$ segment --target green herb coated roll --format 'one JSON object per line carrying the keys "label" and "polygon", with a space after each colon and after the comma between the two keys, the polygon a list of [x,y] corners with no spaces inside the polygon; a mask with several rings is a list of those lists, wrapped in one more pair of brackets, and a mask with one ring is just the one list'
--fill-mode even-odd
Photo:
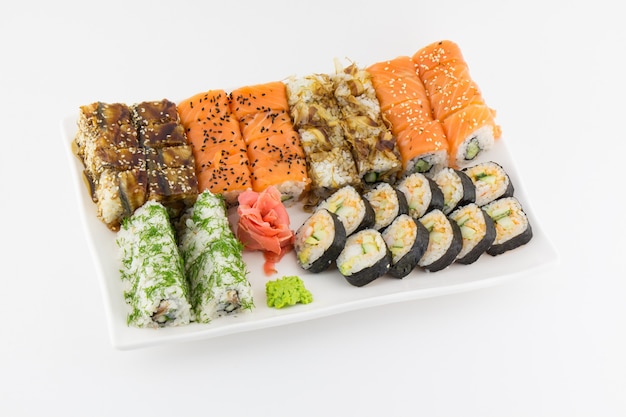
{"label": "green herb coated roll", "polygon": [[251,287],[247,277],[247,271],[242,256],[243,246],[235,237],[229,225],[224,200],[221,195],[214,194],[207,190],[199,194],[195,204],[184,215],[179,225],[179,245],[185,266],[185,270],[190,287],[190,298],[195,321],[206,324],[217,317],[251,310],[254,306]]}
{"label": "green herb coated roll", "polygon": [[124,296],[126,303],[133,309],[126,318],[129,326],[153,328],[174,326],[188,324],[191,318],[191,309],[188,300],[188,287],[185,279],[183,262],[178,250],[174,234],[166,208],[158,202],[148,201],[129,218],[125,219],[116,237],[116,242],[120,250],[122,267],[120,271],[124,286]]}

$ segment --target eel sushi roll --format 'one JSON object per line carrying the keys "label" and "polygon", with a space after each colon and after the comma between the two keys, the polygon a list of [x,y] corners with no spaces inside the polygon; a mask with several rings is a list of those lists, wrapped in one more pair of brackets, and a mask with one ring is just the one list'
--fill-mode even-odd
{"label": "eel sushi roll", "polygon": [[419,266],[428,271],[433,272],[439,271],[447,267],[453,263],[462,249],[462,237],[460,229],[456,223],[452,221],[440,210],[436,209],[429,212],[420,218],[419,220],[429,233],[429,241],[428,246],[424,254],[418,263]]}
{"label": "eel sushi roll", "polygon": [[533,235],[532,228],[527,216],[518,200],[514,197],[505,197],[492,202],[485,206],[483,208],[493,221],[495,225],[496,237],[493,243],[487,251],[487,253],[493,256],[499,255],[508,251],[519,247],[526,244],[531,240]]}
{"label": "eel sushi roll", "polygon": [[247,270],[242,256],[243,246],[236,238],[230,228],[226,212],[226,204],[222,196],[206,190],[198,195],[195,205],[186,211],[178,225],[180,251],[184,260],[185,270],[190,287],[190,298],[195,322],[207,323],[219,317],[250,311],[254,306],[251,286],[247,278]]}
{"label": "eel sushi roll", "polygon": [[336,261],[337,266],[340,272],[350,284],[359,287],[363,286],[369,283],[383,275],[388,271],[391,265],[391,254],[383,238],[381,233],[373,229],[364,229],[348,237],[344,248],[339,255]]}
{"label": "eel sushi roll", "polygon": [[423,174],[416,172],[404,178],[397,184],[396,188],[403,193],[407,202],[408,212],[413,218],[418,219],[428,212],[435,209],[443,209],[444,205],[444,198],[443,193],[439,187],[434,181]]}
{"label": "eel sushi roll", "polygon": [[375,213],[370,203],[358,193],[353,186],[348,185],[341,188],[319,204],[316,210],[325,209],[332,213],[336,214],[344,226],[347,236],[364,229],[373,227],[375,220]]}
{"label": "eel sushi roll", "polygon": [[416,266],[428,247],[429,237],[428,230],[423,226],[421,222],[417,221],[407,214],[401,214],[381,233],[391,253],[392,259],[389,274],[396,278],[402,278],[409,274]]}
{"label": "eel sushi roll", "polygon": [[124,297],[126,302],[132,309],[127,318],[128,325],[143,328],[169,327],[187,324],[191,321],[191,307],[188,301],[188,286],[185,278],[183,262],[179,252],[167,210],[162,204],[149,200],[131,216],[125,219],[115,238],[121,255],[121,276],[124,287]]}
{"label": "eel sushi roll", "polygon": [[456,262],[463,264],[472,264],[491,246],[496,237],[496,231],[493,220],[484,210],[474,203],[470,203],[453,211],[448,217],[458,225],[460,229],[462,237],[462,247],[461,251],[457,256]]}
{"label": "eel sushi roll", "polygon": [[336,215],[325,209],[319,209],[310,216],[295,233],[294,247],[298,264],[305,270],[315,273],[321,272],[325,270],[334,262],[345,245],[346,237],[345,229],[342,223]]}
{"label": "eel sushi roll", "polygon": [[442,191],[444,198],[444,205],[442,210],[446,215],[450,213],[456,208],[474,202],[476,197],[476,192],[474,184],[468,176],[464,172],[447,167],[441,170],[432,177]]}
{"label": "eel sushi roll", "polygon": [[474,184],[476,197],[475,202],[480,206],[487,204],[499,198],[514,196],[514,187],[507,173],[502,166],[492,161],[486,161],[466,168],[462,170],[471,180]]}
{"label": "eel sushi roll", "polygon": [[404,194],[400,191],[392,187],[389,183],[382,182],[377,184],[371,189],[364,194],[364,198],[368,200],[374,211],[375,215],[375,222],[372,227],[377,230],[381,231],[392,223],[397,216],[408,213],[408,205]]}

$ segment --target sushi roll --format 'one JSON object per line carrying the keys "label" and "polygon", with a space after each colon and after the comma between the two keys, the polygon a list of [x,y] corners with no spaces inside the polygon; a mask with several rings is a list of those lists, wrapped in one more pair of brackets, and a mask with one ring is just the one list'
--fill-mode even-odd
{"label": "sushi roll", "polygon": [[239,123],[250,165],[252,190],[259,193],[271,186],[276,187],[283,196],[285,204],[291,205],[300,199],[309,189],[310,181],[307,171],[306,157],[298,134],[293,125],[289,112],[289,106],[285,84],[279,81],[274,81],[261,84],[239,87],[230,93],[230,110]]}
{"label": "sushi roll", "polygon": [[506,171],[498,163],[491,161],[486,161],[466,168],[462,170],[471,180],[474,184],[476,191],[476,198],[475,202],[480,206],[484,205],[499,198],[514,196],[514,187]]}
{"label": "sushi roll", "polygon": [[395,278],[402,278],[409,274],[416,266],[428,247],[429,235],[428,230],[423,226],[421,222],[417,221],[407,214],[401,214],[382,233],[383,238],[392,255],[391,265],[388,273]]}
{"label": "sushi roll", "polygon": [[389,270],[391,263],[391,254],[380,232],[373,229],[364,229],[350,236],[346,241],[345,247],[339,255],[336,261],[337,266],[340,272],[350,284],[359,287],[363,286],[369,283],[383,275]]}
{"label": "sushi roll", "polygon": [[406,199],[408,208],[408,214],[414,218],[418,219],[428,212],[435,209],[443,209],[444,205],[444,198],[443,193],[437,184],[431,179],[420,173],[414,173],[402,179],[397,185],[396,188],[403,193]]}
{"label": "sushi roll", "polygon": [[451,265],[456,259],[462,248],[462,237],[460,229],[455,221],[451,221],[441,210],[437,209],[429,212],[420,218],[419,220],[429,233],[429,241],[428,246],[424,254],[418,263],[419,266],[428,271],[433,272],[439,271]]}
{"label": "sushi roll", "polygon": [[344,226],[347,236],[364,229],[372,227],[375,223],[375,214],[370,203],[359,194],[353,186],[344,186],[319,204],[317,209],[325,209],[337,215]]}
{"label": "sushi roll", "polygon": [[402,163],[395,137],[384,121],[369,72],[352,64],[342,69],[337,63],[337,72],[331,76],[335,96],[341,112],[341,122],[346,140],[350,145],[356,166],[358,175],[365,184],[371,184],[381,181],[394,184],[402,168]]}
{"label": "sushi roll", "polygon": [[526,244],[531,240],[533,235],[532,228],[527,216],[518,200],[514,197],[505,197],[492,202],[485,206],[483,208],[493,221],[495,225],[496,237],[493,243],[487,251],[488,254],[495,256],[516,248]]}
{"label": "sushi roll", "polygon": [[289,110],[294,127],[298,131],[302,147],[306,156],[309,176],[311,180],[309,198],[309,204],[314,204],[346,185],[357,186],[361,183],[349,145],[344,136],[344,132],[341,123],[341,113],[336,99],[334,95],[332,82],[328,74],[312,74],[302,77],[289,77],[285,82],[289,106]]}
{"label": "sushi roll", "polygon": [[478,86],[470,75],[469,67],[456,43],[448,40],[430,43],[416,52],[412,57],[417,66],[418,75],[425,86],[435,119],[441,122],[449,145],[449,167],[463,167],[476,158],[478,154],[491,148],[497,138],[501,137],[501,130],[495,121],[495,111],[487,106]]}
{"label": "sushi roll", "polygon": [[193,153],[198,183],[198,192],[209,190],[214,193],[220,193],[225,199],[229,206],[236,205],[239,194],[251,188],[251,171],[245,143],[240,130],[239,122],[230,110],[230,102],[229,95],[223,90],[210,90],[195,95],[179,102],[177,109],[189,143]]}
{"label": "sushi roll", "polygon": [[371,189],[364,194],[364,198],[368,200],[374,211],[375,215],[375,223],[373,226],[374,229],[381,231],[392,223],[397,216],[408,213],[408,205],[404,194],[400,191],[392,187],[389,183],[382,182],[377,184]]}
{"label": "sushi roll", "polygon": [[127,317],[127,325],[143,328],[153,328],[177,326],[190,323],[191,317],[191,307],[187,297],[189,292],[184,270],[183,261],[178,250],[174,232],[166,208],[158,202],[148,201],[123,222],[116,236],[116,243],[119,249],[121,261],[121,277],[124,288],[124,297],[131,310]]}
{"label": "sushi roll", "polygon": [[367,70],[371,76],[373,85],[380,104],[381,112],[396,139],[402,162],[402,177],[414,172],[425,173],[434,173],[439,169],[448,165],[448,143],[441,122],[434,119],[428,96],[422,81],[418,76],[415,62],[409,56],[400,56],[390,60],[378,62],[369,66]]}
{"label": "sushi roll", "polygon": [[193,207],[187,210],[178,224],[179,242],[180,252],[184,260],[185,270],[190,287],[190,298],[195,322],[207,323],[219,317],[251,311],[254,306],[251,286],[247,278],[247,270],[243,258],[243,245],[236,238],[230,228],[226,212],[226,204],[223,197],[207,190],[199,194]]}
{"label": "sushi roll", "polygon": [[450,213],[456,208],[474,202],[476,197],[476,192],[474,184],[468,176],[464,172],[447,167],[441,170],[434,175],[433,179],[442,191],[444,198],[444,205],[442,210],[446,215]]}
{"label": "sushi roll", "polygon": [[463,264],[470,264],[475,262],[492,244],[496,237],[496,232],[493,220],[488,214],[474,203],[470,203],[453,211],[448,217],[459,226],[462,237],[462,247],[461,251],[457,256],[456,262]]}
{"label": "sushi roll", "polygon": [[310,216],[295,233],[294,247],[298,264],[304,269],[314,273],[322,272],[328,268],[335,260],[345,245],[346,235],[345,229],[342,223],[336,215],[325,209],[319,209]]}

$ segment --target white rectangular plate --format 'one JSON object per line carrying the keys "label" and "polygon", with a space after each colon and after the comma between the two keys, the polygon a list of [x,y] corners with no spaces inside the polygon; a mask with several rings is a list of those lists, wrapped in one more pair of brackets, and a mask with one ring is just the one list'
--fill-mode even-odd
{"label": "white rectangular plate", "polygon": [[[96,206],[92,201],[82,178],[82,164],[71,150],[71,142],[77,130],[77,114],[66,118],[61,122],[63,146],[67,154],[87,240],[96,266],[97,277],[101,287],[112,344],[118,349],[131,349],[175,342],[204,339],[302,321],[395,302],[438,296],[481,288],[503,282],[507,279],[528,276],[531,272],[558,262],[558,254],[542,231],[526,197],[513,161],[505,146],[505,139],[498,140],[493,149],[482,154],[476,161],[494,160],[502,165],[509,175],[515,187],[515,192],[530,220],[534,234],[533,239],[526,245],[496,257],[484,255],[472,265],[454,264],[442,271],[431,273],[417,269],[402,280],[384,276],[363,287],[352,287],[335,268],[319,274],[307,273],[297,265],[293,251],[285,256],[277,265],[277,273],[267,277],[263,272],[264,257],[258,252],[244,252],[244,259],[250,272],[249,277],[253,290],[255,306],[252,312],[217,319],[208,324],[192,324],[176,328],[140,329],[126,326],[126,316],[129,310],[124,301],[115,236],[96,216]],[[300,304],[282,309],[269,308],[266,304],[265,282],[287,275],[299,275],[313,295],[314,302],[304,305]],[[296,206],[289,208],[292,229],[296,230],[309,215]]]}

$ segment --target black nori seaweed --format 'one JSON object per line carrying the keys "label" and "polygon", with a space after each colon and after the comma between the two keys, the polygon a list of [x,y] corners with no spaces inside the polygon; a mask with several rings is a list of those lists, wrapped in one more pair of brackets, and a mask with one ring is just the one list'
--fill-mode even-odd
{"label": "black nori seaweed", "polygon": [[441,213],[449,223],[453,233],[453,237],[448,248],[440,258],[428,265],[421,266],[422,268],[431,272],[436,272],[446,268],[454,262],[462,249],[462,237],[460,229],[456,222],[452,221],[442,213]]}
{"label": "black nori seaweed", "polygon": [[429,233],[425,226],[411,217],[411,220],[416,224],[417,228],[416,237],[410,250],[397,262],[391,265],[388,274],[395,278],[402,278],[409,274],[417,265],[427,248],[429,241]]}
{"label": "black nori seaweed", "polygon": [[360,197],[364,204],[365,208],[365,212],[363,218],[361,222],[357,228],[350,234],[353,234],[365,229],[373,227],[375,223],[375,213],[373,208],[367,199],[361,196]]}
{"label": "black nori seaweed", "polygon": [[482,209],[479,208],[480,212],[483,216],[486,228],[484,236],[465,256],[456,260],[457,263],[468,265],[474,263],[484,253],[491,247],[496,237],[496,231],[494,223],[490,216]]}
{"label": "black nori seaweed", "polygon": [[528,227],[520,234],[514,237],[503,243],[499,244],[493,244],[490,248],[486,250],[489,255],[496,256],[517,248],[529,242],[532,238],[533,234],[531,225],[528,222]]}
{"label": "black nori seaweed", "polygon": [[333,241],[327,250],[318,259],[311,263],[310,267],[307,269],[299,263],[302,268],[314,273],[324,272],[336,259],[344,247],[346,240],[346,232],[342,222],[337,215],[325,209],[319,209],[319,211],[325,211],[330,215],[333,220],[334,230],[334,234]]}
{"label": "black nori seaweed", "polygon": [[442,190],[434,180],[428,177],[426,177],[429,183],[431,191],[431,199],[428,207],[426,213],[436,209],[442,210],[444,206],[444,196]]}
{"label": "black nori seaweed", "polygon": [[475,185],[471,179],[467,174],[462,171],[458,170],[453,170],[457,175],[461,181],[463,189],[463,193],[462,197],[455,207],[460,207],[475,202],[476,196],[476,189]]}

